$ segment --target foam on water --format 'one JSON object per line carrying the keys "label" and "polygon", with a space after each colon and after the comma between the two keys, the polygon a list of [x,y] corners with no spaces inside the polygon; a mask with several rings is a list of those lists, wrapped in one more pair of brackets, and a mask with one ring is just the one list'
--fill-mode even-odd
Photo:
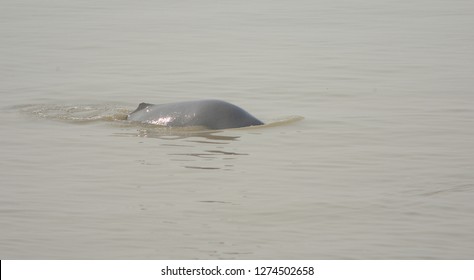
{"label": "foam on water", "polygon": [[21,105],[16,107],[23,113],[35,117],[53,120],[66,121],[74,123],[84,123],[102,121],[117,121],[126,120],[129,109],[123,107],[123,106],[107,104],[80,104],[76,105],[58,104],[29,104],[27,105]]}

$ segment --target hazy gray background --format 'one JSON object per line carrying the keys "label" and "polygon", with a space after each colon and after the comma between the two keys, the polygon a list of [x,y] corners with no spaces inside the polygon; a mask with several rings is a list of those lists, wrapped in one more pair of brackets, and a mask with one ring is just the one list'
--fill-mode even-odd
{"label": "hazy gray background", "polygon": [[[70,1],[0,0],[0,258],[5,259],[41,258],[64,259],[214,259],[344,259],[348,258],[391,259],[474,259],[474,2],[470,0],[335,1],[331,0],[158,1],[106,0]],[[272,123],[282,121],[281,125],[210,133],[140,127],[120,120],[140,102],[162,103],[215,97],[237,104],[264,121]]]}

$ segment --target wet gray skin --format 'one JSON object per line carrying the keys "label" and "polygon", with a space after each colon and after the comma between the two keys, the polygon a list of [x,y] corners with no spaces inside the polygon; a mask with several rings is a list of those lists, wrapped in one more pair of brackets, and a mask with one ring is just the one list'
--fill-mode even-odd
{"label": "wet gray skin", "polygon": [[241,108],[228,102],[217,100],[200,100],[198,101],[190,101],[156,105],[145,103],[140,103],[136,110],[130,113],[127,118],[129,120],[143,123],[161,125],[171,127],[201,126],[211,129],[220,129],[244,127],[264,124],[259,120]]}

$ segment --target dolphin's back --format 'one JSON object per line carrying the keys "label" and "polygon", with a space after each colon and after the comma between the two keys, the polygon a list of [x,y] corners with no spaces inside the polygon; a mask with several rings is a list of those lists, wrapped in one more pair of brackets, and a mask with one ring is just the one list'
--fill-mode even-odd
{"label": "dolphin's back", "polygon": [[190,101],[155,105],[147,103],[140,103],[136,110],[128,115],[128,120],[171,127],[202,126],[212,129],[217,129],[234,128],[258,125],[264,124],[259,120],[241,108],[233,104],[224,101],[216,100],[200,100],[198,101]]}

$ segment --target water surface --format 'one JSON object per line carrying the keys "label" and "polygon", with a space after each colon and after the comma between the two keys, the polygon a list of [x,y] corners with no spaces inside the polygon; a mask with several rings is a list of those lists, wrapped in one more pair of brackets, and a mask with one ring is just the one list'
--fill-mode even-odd
{"label": "water surface", "polygon": [[[474,255],[474,65],[474,1],[380,1],[368,0],[346,1],[210,1],[58,1],[6,0],[0,10],[0,118],[0,192],[0,258],[5,259],[419,259],[472,259]],[[123,118],[141,102],[162,103],[211,98],[222,99],[240,106],[263,121],[276,125],[219,131],[178,130],[132,125]]]}

